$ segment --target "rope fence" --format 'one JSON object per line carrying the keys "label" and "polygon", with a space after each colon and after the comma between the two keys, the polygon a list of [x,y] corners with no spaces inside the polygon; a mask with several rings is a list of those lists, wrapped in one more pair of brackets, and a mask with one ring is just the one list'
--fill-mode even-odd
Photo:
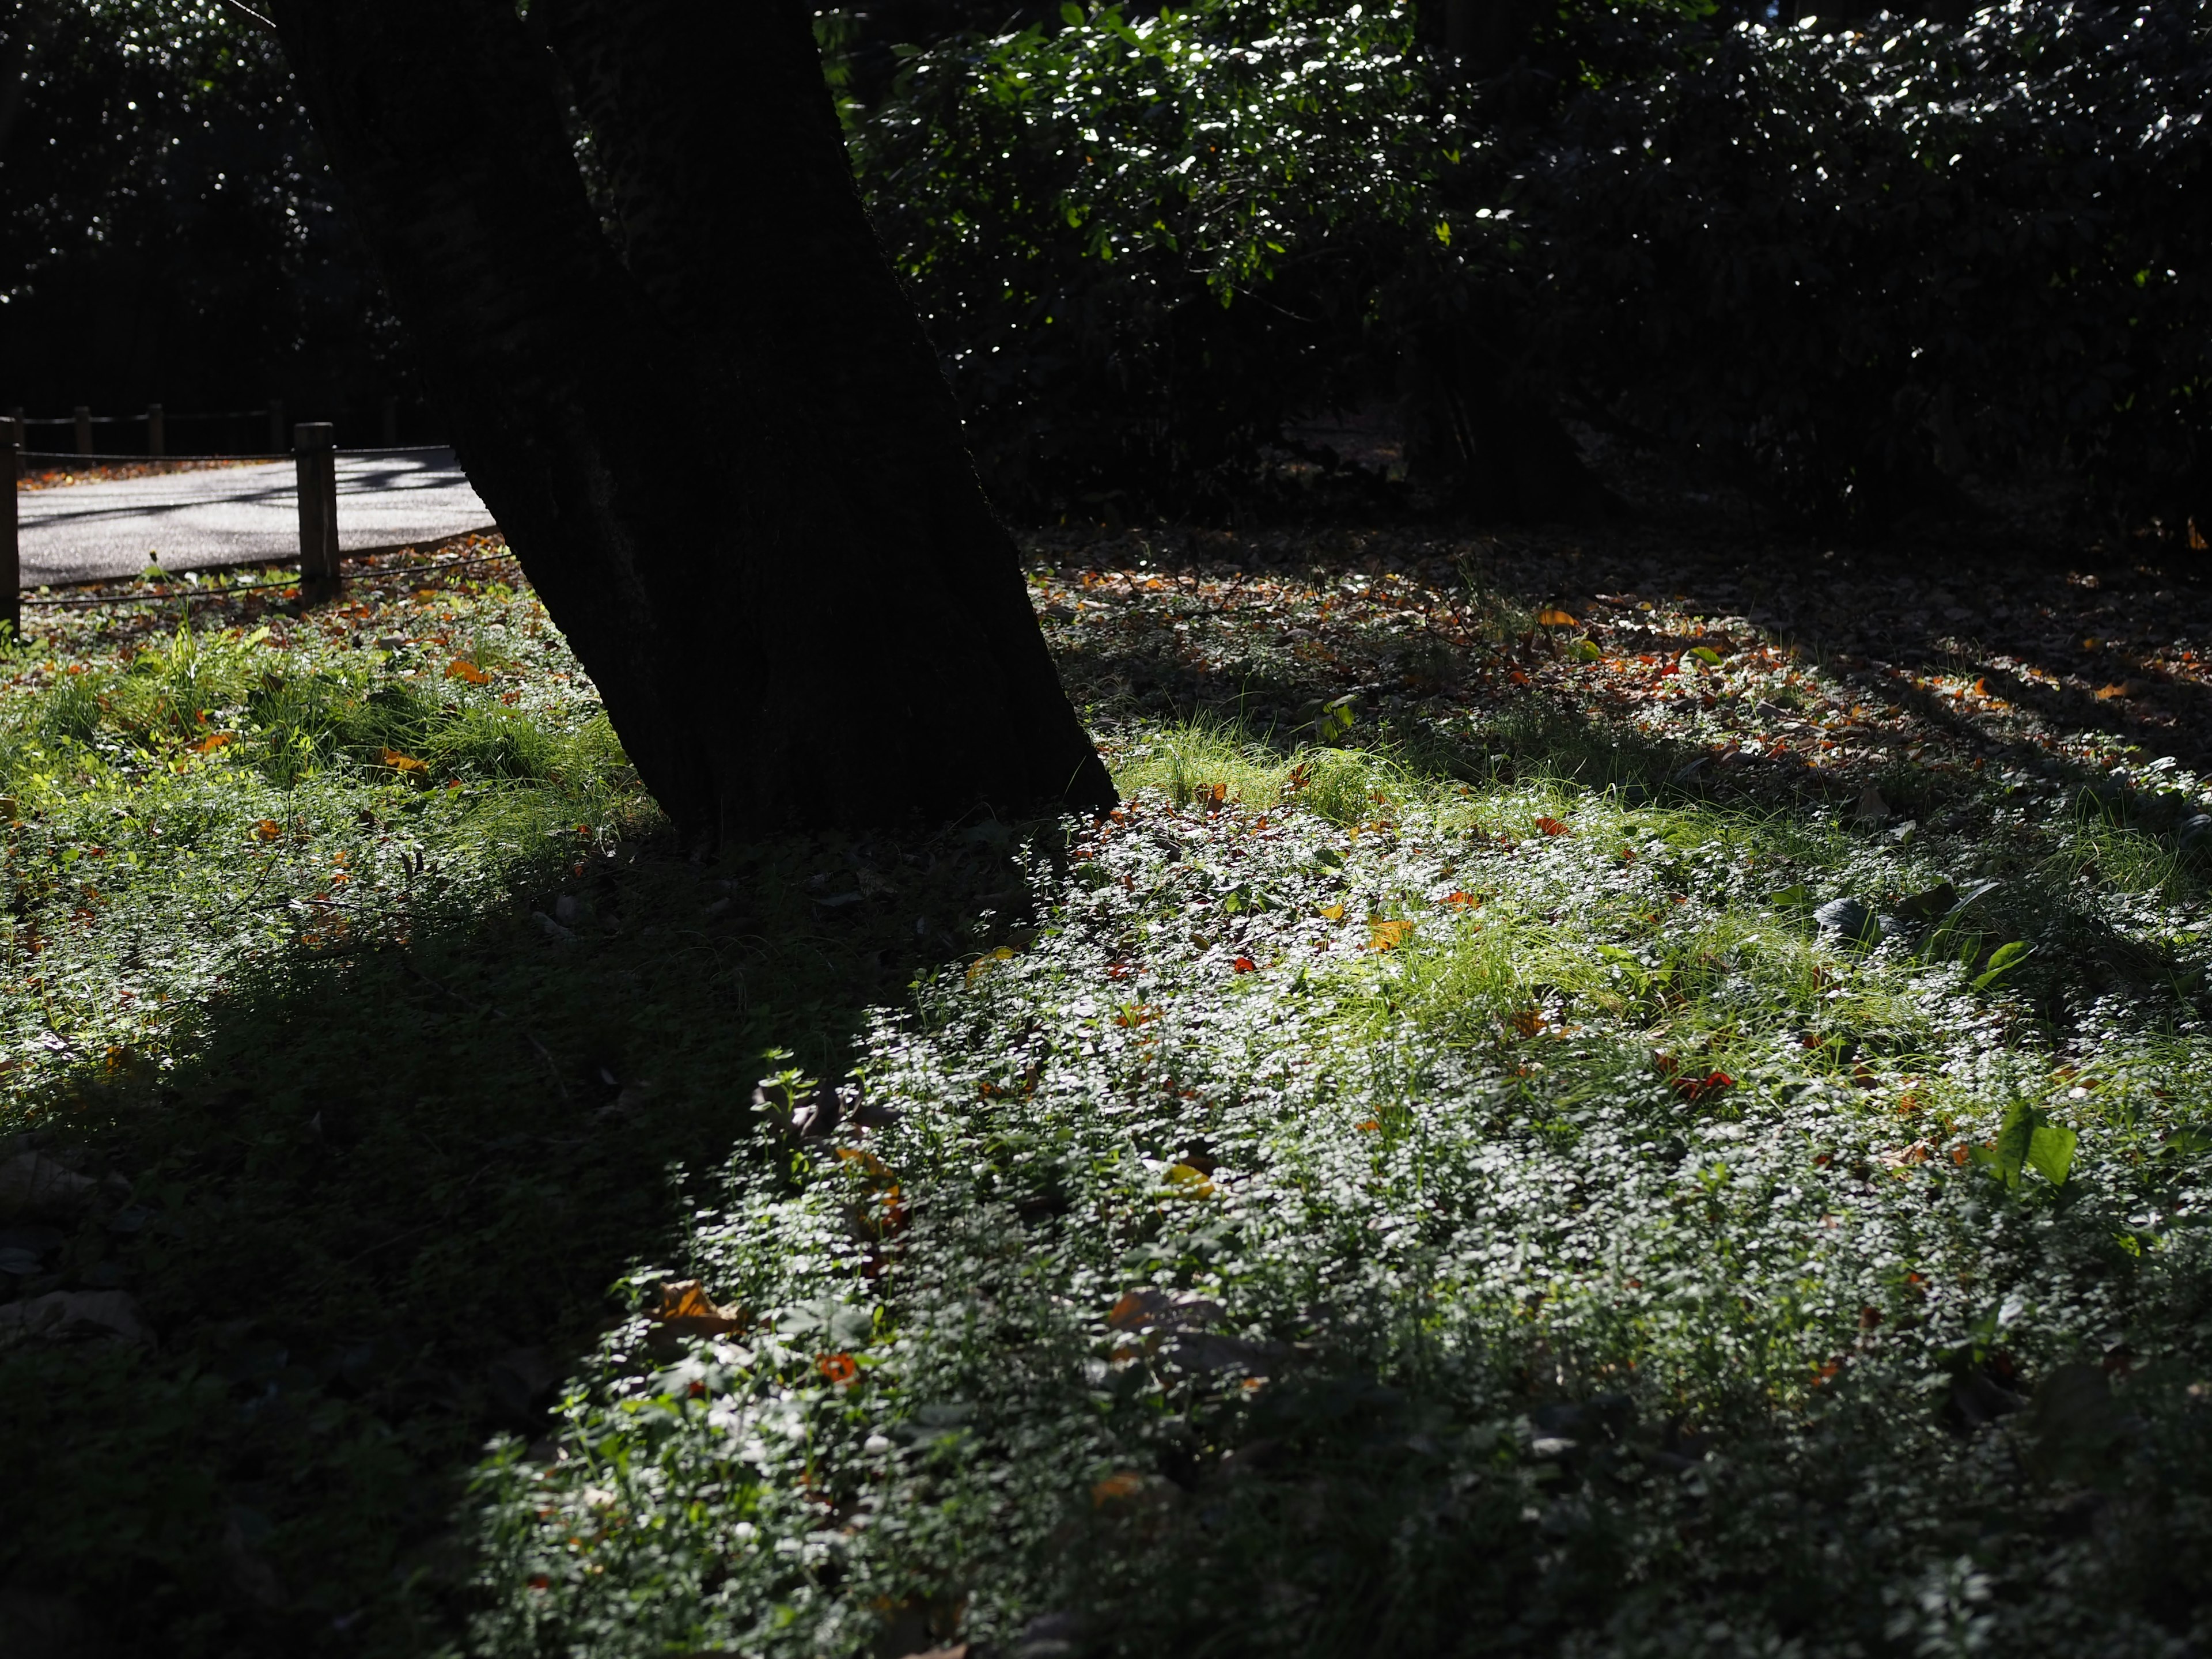
{"label": "rope fence", "polygon": [[[233,426],[240,422],[266,420],[270,450],[281,451],[286,426],[285,406],[282,399],[272,399],[267,405],[250,410],[172,413],[158,403],[149,404],[143,412],[126,414],[94,414],[89,406],[76,406],[69,416],[31,416],[17,408],[6,413],[19,434],[27,428],[72,428],[76,434],[76,455],[82,459],[93,454],[92,434],[94,427],[138,426],[146,429],[146,452],[134,459],[166,458],[167,426],[172,422],[192,425],[216,423]],[[398,398],[388,393],[381,400],[381,428],[386,447],[397,447]]]}
{"label": "rope fence", "polygon": [[[113,465],[182,469],[202,466],[225,466],[271,464],[294,459],[293,452],[229,454],[207,453],[152,456],[112,452],[87,453],[20,449],[18,477],[25,477],[35,464]],[[348,448],[337,453],[349,458],[432,453],[447,450],[451,445],[435,443]]]}

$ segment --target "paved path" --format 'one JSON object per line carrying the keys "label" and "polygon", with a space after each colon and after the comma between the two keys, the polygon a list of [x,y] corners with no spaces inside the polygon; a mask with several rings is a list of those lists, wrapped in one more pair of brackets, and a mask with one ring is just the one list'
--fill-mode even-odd
{"label": "paved path", "polygon": [[[22,586],[135,577],[151,562],[176,571],[297,557],[298,528],[295,464],[288,460],[18,492],[17,501]],[[493,519],[468,483],[449,448],[338,454],[336,463],[341,550],[352,552],[423,543],[495,526]]]}

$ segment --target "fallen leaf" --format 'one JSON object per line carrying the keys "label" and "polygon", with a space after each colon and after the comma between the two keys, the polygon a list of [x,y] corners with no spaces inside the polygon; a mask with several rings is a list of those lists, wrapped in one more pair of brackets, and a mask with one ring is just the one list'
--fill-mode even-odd
{"label": "fallen leaf", "polygon": [[717,1306],[706,1296],[699,1280],[665,1281],[660,1287],[658,1304],[650,1316],[659,1324],[681,1334],[697,1335],[719,1334],[744,1328],[748,1322],[744,1310],[736,1306]]}
{"label": "fallen leaf", "polygon": [[1340,902],[1320,908],[1319,914],[1322,918],[1334,921],[1341,921],[1346,912],[1346,905]]}
{"label": "fallen leaf", "polygon": [[1555,606],[1547,606],[1539,612],[1536,620],[1540,626],[1565,626],[1570,627],[1577,625],[1577,619],[1564,609]]}
{"label": "fallen leaf", "polygon": [[1180,1196],[1201,1199],[1212,1196],[1215,1188],[1208,1176],[1193,1164],[1179,1162],[1170,1165],[1163,1173],[1163,1182]]}
{"label": "fallen leaf", "polygon": [[835,1386],[846,1387],[858,1376],[860,1368],[850,1353],[823,1353],[816,1358],[815,1364],[818,1371]]}
{"label": "fallen leaf", "polygon": [[1413,922],[1405,919],[1370,920],[1370,949],[1379,951],[1395,949],[1410,937],[1413,931]]}
{"label": "fallen leaf", "polygon": [[1442,902],[1449,906],[1466,908],[1478,908],[1484,902],[1481,896],[1461,890],[1447,895]]}
{"label": "fallen leaf", "polygon": [[1094,1508],[1101,1508],[1137,1497],[1146,1490],[1146,1479],[1142,1474],[1130,1471],[1119,1471],[1106,1476],[1093,1485],[1091,1495]]}
{"label": "fallen leaf", "polygon": [[493,677],[489,672],[465,659],[456,659],[445,669],[445,678],[459,679],[471,685],[488,684]]}
{"label": "fallen leaf", "polygon": [[1257,971],[1257,963],[1249,956],[1238,955],[1232,962],[1232,972],[1241,975]]}
{"label": "fallen leaf", "polygon": [[262,841],[270,841],[278,838],[282,833],[282,825],[278,821],[272,819],[264,819],[258,822],[255,827],[256,836]]}
{"label": "fallen leaf", "polygon": [[388,748],[382,750],[380,757],[382,764],[396,770],[410,773],[427,771],[427,763],[420,759]]}
{"label": "fallen leaf", "polygon": [[1735,1080],[1723,1072],[1714,1069],[1703,1077],[1686,1075],[1672,1079],[1672,1085],[1676,1092],[1692,1103],[1697,1103],[1735,1086]]}
{"label": "fallen leaf", "polygon": [[874,1154],[863,1149],[848,1147],[839,1147],[835,1150],[838,1161],[854,1166],[861,1172],[879,1181],[893,1180],[892,1171]]}
{"label": "fallen leaf", "polygon": [[1011,960],[1016,953],[1011,947],[1002,945],[984,955],[970,964],[966,971],[966,977],[970,983],[995,963]]}
{"label": "fallen leaf", "polygon": [[1153,1330],[1197,1330],[1221,1319],[1223,1311],[1219,1303],[1200,1296],[1173,1293],[1152,1285],[1123,1293],[1108,1312],[1107,1323],[1115,1330],[1135,1333]]}
{"label": "fallen leaf", "polygon": [[204,754],[210,753],[226,746],[234,741],[234,734],[218,732],[186,746],[191,752]]}
{"label": "fallen leaf", "polygon": [[1537,827],[1547,836],[1557,836],[1571,833],[1570,825],[1551,816],[1540,816],[1535,821]]}

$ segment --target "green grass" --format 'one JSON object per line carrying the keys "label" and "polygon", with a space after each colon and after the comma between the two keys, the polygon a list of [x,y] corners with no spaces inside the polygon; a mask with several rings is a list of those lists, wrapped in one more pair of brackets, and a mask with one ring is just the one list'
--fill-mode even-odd
{"label": "green grass", "polygon": [[[2204,1217],[2212,1118],[2202,854],[2105,814],[1963,781],[1954,832],[1878,833],[1815,805],[1707,799],[1573,727],[1502,709],[1482,728],[1358,746],[1340,726],[1128,726],[1114,744],[1128,805],[1112,822],[760,843],[702,868],[675,856],[580,678],[529,597],[495,589],[119,642],[96,623],[12,662],[0,714],[8,831],[3,1126],[104,1183],[77,1212],[11,1233],[20,1291],[126,1290],[160,1343],[20,1341],[1,1352],[0,1590],[70,1599],[121,1653],[902,1654],[963,1639],[1017,1653],[2177,1654],[2212,1639],[2212,1259]],[[1814,907],[1846,896],[1893,921],[1878,939],[1819,930]],[[787,1121],[827,1084],[847,1091],[838,1132],[802,1139]],[[665,1284],[699,1279],[715,1328],[659,1319]],[[1915,915],[1943,881],[1972,903]]]}

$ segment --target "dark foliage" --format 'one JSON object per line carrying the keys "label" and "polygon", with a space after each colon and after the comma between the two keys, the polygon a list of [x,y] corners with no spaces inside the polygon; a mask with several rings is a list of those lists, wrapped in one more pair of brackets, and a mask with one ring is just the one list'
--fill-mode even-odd
{"label": "dark foliage", "polygon": [[1206,3],[1131,25],[1113,9],[915,54],[892,98],[857,124],[856,157],[876,215],[929,315],[988,471],[1002,490],[1036,499],[1200,501],[1245,483],[1293,413],[1385,392],[1403,397],[1413,460],[1459,480],[1463,501],[1540,514],[1561,491],[1528,488],[1550,410],[1579,415],[1795,510],[1875,520],[1943,500],[1969,474],[2069,468],[2105,506],[2177,522],[2204,504],[2208,297],[2191,251],[2203,244],[2204,6],[2193,0],[2098,9],[2027,0],[1957,25],[1878,20],[1863,31],[1718,27],[1641,8],[1567,17],[1490,80],[1455,80],[1419,47],[1408,17]]}
{"label": "dark foliage", "polygon": [[[395,330],[371,264],[346,221],[275,43],[222,6],[189,0],[76,0],[64,7],[20,0],[0,12],[0,152],[9,185],[0,217],[0,356],[9,370],[0,397],[46,416],[85,403],[108,415],[162,401],[173,413],[249,408],[275,394],[303,413],[359,422],[349,441],[374,441],[377,398],[405,388]],[[171,421],[170,449],[261,447],[259,426],[180,428]],[[106,428],[98,447],[137,448],[143,434]],[[50,447],[67,441],[34,429],[32,438]]]}
{"label": "dark foliage", "polygon": [[[1717,471],[1757,481],[1794,504],[1882,517],[1940,495],[1947,479],[1968,472],[2070,466],[2106,501],[2142,514],[2203,513],[2209,477],[2204,392],[2212,364],[2212,307],[2201,258],[2207,239],[2205,8],[2190,0],[2106,8],[2029,3],[1983,11],[1966,27],[1877,20],[1862,33],[1741,28],[1714,37],[1693,30],[1654,44],[1656,68],[1568,102],[1559,129],[1532,142],[1514,193],[1540,240],[1517,274],[1517,308],[1542,331],[1538,352],[1565,386]],[[1471,194],[1491,184],[1478,163]]]}

